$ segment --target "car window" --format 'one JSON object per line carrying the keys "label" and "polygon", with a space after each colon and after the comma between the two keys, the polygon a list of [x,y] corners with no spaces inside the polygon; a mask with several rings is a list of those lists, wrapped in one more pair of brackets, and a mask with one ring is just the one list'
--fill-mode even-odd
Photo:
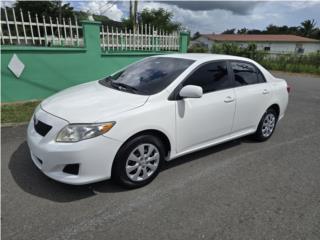
{"label": "car window", "polygon": [[259,83],[263,83],[266,82],[265,78],[260,70],[257,70],[258,77],[258,81]]}
{"label": "car window", "polygon": [[234,80],[237,86],[240,86],[254,84],[265,82],[265,80],[262,74],[256,67],[249,63],[241,62],[231,62],[231,67],[233,71],[234,75]]}
{"label": "car window", "polygon": [[110,79],[113,83],[120,84],[124,89],[126,85],[132,89],[135,89],[137,93],[141,93],[149,95],[154,94],[159,92],[168,86],[172,82],[194,62],[193,60],[179,58],[165,57],[150,57],[143,60],[132,65],[120,72],[110,77]]}
{"label": "car window", "polygon": [[194,85],[202,87],[204,93],[230,88],[231,86],[228,76],[227,63],[224,61],[220,62],[212,62],[204,65],[197,69],[183,84],[184,86],[189,85]]}

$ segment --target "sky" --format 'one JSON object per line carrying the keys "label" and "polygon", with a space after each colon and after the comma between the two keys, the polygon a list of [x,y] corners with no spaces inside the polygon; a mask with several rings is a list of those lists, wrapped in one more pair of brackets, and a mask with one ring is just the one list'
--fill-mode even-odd
{"label": "sky", "polygon": [[[289,1],[281,1],[277,0],[269,1],[159,1],[153,0],[151,1],[139,0],[138,10],[140,11],[145,8],[163,8],[170,11],[174,14],[173,20],[181,23],[185,27],[193,33],[197,31],[201,33],[220,33],[224,30],[234,28],[239,29],[245,27],[249,29],[263,29],[270,24],[279,25],[298,26],[303,21],[307,19],[315,19],[319,28],[320,26],[320,0],[306,1],[299,1],[295,0]],[[82,1],[62,0],[65,2],[70,2],[73,7],[78,10],[89,11],[98,14],[103,14],[114,20],[118,21],[122,18],[128,17],[129,1]]]}

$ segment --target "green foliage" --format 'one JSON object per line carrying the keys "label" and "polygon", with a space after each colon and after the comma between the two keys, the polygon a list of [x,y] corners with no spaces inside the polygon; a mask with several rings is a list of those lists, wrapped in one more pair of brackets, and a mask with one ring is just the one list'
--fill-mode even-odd
{"label": "green foliage", "polygon": [[192,45],[190,48],[189,46],[188,53],[208,53],[208,48],[204,46],[196,45]]}
{"label": "green foliage", "polygon": [[[173,19],[173,13],[162,8],[156,9],[149,9],[145,8],[147,9],[143,9],[140,15],[140,18],[139,23],[145,24],[149,24],[158,28],[159,29],[163,30],[166,32],[170,33],[181,29],[181,24],[176,22],[173,22],[172,17]],[[133,26],[133,19],[128,18],[130,19],[123,19],[123,24],[124,22],[125,26],[132,30]]]}
{"label": "green foliage", "polygon": [[271,57],[265,58],[261,61],[260,60],[260,64],[269,69],[274,70],[278,70],[292,72],[311,73],[316,74],[320,74],[320,53],[311,53],[306,55],[290,54],[280,55],[275,57]]}
{"label": "green foliage", "polygon": [[301,31],[303,35],[303,36],[310,37],[311,37],[316,30],[315,28],[316,24],[315,20],[313,19],[311,20],[306,20],[301,23]]}
{"label": "green foliage", "polygon": [[230,29],[228,29],[221,33],[224,34],[235,34],[236,29],[234,28]]}
{"label": "green foliage", "polygon": [[250,58],[258,62],[262,60],[266,55],[266,53],[262,51],[258,51],[256,46],[254,43],[250,43],[247,47],[239,47],[238,45],[230,43],[223,43],[221,44],[214,44],[212,47],[211,51],[212,53],[223,54],[239,56]]}
{"label": "green foliage", "polygon": [[246,28],[241,28],[243,29],[238,29],[237,34],[247,34],[248,33],[248,29]]}
{"label": "green foliage", "polygon": [[238,45],[229,43],[224,43],[222,44],[213,44],[211,51],[212,53],[233,55],[238,56],[246,57],[254,60],[258,62],[265,67],[270,70],[278,70],[292,72],[300,72],[307,73],[320,74],[320,53],[312,53],[303,55],[297,54],[288,54],[276,55],[268,54],[262,51],[258,51],[255,44],[250,44],[246,47],[239,47]]}
{"label": "green foliage", "polygon": [[[46,17],[46,21],[48,21],[48,17],[51,17],[54,24],[56,21],[57,17],[61,23],[61,18],[65,18],[67,23],[69,17],[73,23],[75,16],[79,21],[84,20],[88,20],[89,13],[87,12],[74,10],[70,5],[70,3],[66,3],[66,4],[61,1],[17,1],[14,5],[15,12],[17,20],[20,21],[21,19],[20,12],[19,12],[21,8],[25,22],[29,20],[28,15],[28,10],[30,13],[30,17],[34,23],[36,13],[40,22],[42,21],[42,16]],[[103,15],[99,15],[93,14],[93,18],[97,21],[101,21],[103,25],[108,25],[109,27],[113,26],[114,27],[123,28],[124,26],[122,22],[114,21]],[[13,15],[11,7],[6,7],[9,20],[10,19],[13,19]],[[4,8],[1,8],[1,19],[3,20],[5,19]],[[6,26],[3,26],[3,31],[6,32],[7,30]],[[22,26],[19,24],[18,28],[22,30]],[[26,31],[29,31],[28,27]],[[48,29],[50,35],[50,29]]]}
{"label": "green foliage", "polygon": [[64,17],[67,18],[71,17],[74,15],[73,11],[73,7],[70,6],[70,3],[64,3],[61,1],[17,1],[14,6],[18,11],[18,9],[22,9],[23,13],[25,14],[24,18],[26,19],[28,10],[33,16],[38,13],[38,16],[49,16],[53,18],[53,19],[57,17],[60,18]]}

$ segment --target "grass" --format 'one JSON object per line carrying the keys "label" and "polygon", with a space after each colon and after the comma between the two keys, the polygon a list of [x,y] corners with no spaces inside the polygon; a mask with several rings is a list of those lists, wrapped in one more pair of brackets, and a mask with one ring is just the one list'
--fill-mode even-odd
{"label": "grass", "polygon": [[18,103],[2,104],[1,107],[1,123],[17,123],[26,122],[30,120],[35,109],[41,101],[31,101],[29,102]]}

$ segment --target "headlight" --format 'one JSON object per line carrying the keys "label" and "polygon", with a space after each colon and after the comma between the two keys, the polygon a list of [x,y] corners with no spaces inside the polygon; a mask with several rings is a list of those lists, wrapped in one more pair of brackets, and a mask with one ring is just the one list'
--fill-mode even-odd
{"label": "headlight", "polygon": [[58,134],[56,138],[57,143],[58,142],[76,142],[87,139],[99,136],[109,131],[115,124],[115,122],[106,122],[108,123],[87,124],[70,124],[63,128]]}

